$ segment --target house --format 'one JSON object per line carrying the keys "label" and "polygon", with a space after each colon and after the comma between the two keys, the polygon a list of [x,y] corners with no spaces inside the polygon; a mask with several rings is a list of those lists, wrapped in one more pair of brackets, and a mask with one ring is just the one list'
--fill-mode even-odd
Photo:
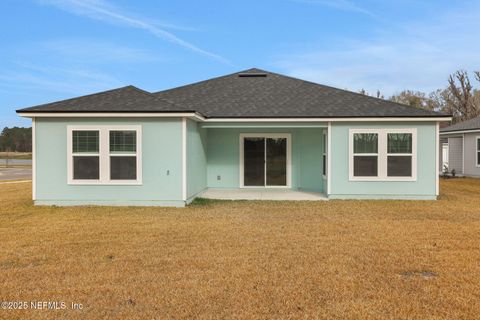
{"label": "house", "polygon": [[451,120],[450,116],[407,106],[258,69],[239,72],[155,93],[147,92],[131,86],[19,110],[20,116],[33,118],[33,200],[36,205],[137,205],[183,206],[200,195],[210,192],[240,194],[244,191],[261,194],[271,191],[305,192],[331,199],[436,199],[439,193],[438,176],[439,170],[439,122]]}
{"label": "house", "polygon": [[440,160],[443,169],[450,171],[455,170],[456,174],[463,176],[480,177],[480,116],[445,128],[442,128],[440,133],[441,137],[440,144],[441,149]]}

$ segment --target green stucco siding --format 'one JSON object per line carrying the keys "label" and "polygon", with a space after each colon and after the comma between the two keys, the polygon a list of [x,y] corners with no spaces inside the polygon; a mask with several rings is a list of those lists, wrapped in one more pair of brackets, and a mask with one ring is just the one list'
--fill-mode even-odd
{"label": "green stucco siding", "polygon": [[291,133],[291,140],[292,151],[291,155],[292,177],[291,185],[292,189],[300,189],[310,191],[322,192],[324,189],[322,175],[322,154],[323,150],[322,141],[322,128],[274,128],[263,129],[259,128],[224,128],[220,129],[207,129],[207,186],[211,188],[238,188],[240,185],[240,152],[239,147],[241,133]]}
{"label": "green stucco siding", "polygon": [[[37,189],[36,204],[78,205],[83,204],[118,205],[160,205],[183,206],[182,193],[182,130],[181,119],[135,118],[107,118],[103,119],[79,118],[36,118],[36,185]],[[67,185],[67,125],[95,125],[142,125],[142,185]]]}
{"label": "green stucco siding", "polygon": [[206,154],[207,144],[206,137],[207,139],[206,129],[201,129],[197,122],[191,120],[187,120],[187,199],[190,200],[196,195],[205,189],[207,185],[207,158]]}
{"label": "green stucco siding", "polygon": [[[373,122],[369,123],[365,122],[360,123],[350,122],[344,123],[332,123],[331,142],[331,189],[329,192],[329,198],[336,199],[334,198],[347,199],[351,198],[366,199],[382,199],[386,198],[407,199],[436,199],[436,126],[435,122]],[[417,181],[349,181],[349,130],[354,128],[371,128],[375,129],[380,128],[417,128]]]}

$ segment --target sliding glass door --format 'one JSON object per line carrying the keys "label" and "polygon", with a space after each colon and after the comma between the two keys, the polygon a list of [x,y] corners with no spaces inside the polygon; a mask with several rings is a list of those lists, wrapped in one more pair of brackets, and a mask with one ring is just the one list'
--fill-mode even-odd
{"label": "sliding glass door", "polygon": [[264,136],[259,135],[242,137],[243,157],[243,186],[248,187],[284,187],[288,186],[288,177],[289,173],[288,166],[289,157],[288,152],[288,137],[284,135],[271,134]]}

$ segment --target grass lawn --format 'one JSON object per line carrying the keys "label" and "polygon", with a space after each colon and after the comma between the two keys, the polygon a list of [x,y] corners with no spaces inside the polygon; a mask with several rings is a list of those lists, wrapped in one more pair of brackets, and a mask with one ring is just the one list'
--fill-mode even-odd
{"label": "grass lawn", "polygon": [[0,299],[4,301],[60,301],[82,303],[83,310],[0,310],[0,319],[105,319],[226,318],[265,319],[278,318],[341,319],[478,319],[480,307],[480,180],[466,179],[453,179],[440,182],[442,194],[440,201],[352,201],[306,202],[209,202],[182,209],[160,208],[74,207],[33,207],[30,198],[30,183],[0,184]]}

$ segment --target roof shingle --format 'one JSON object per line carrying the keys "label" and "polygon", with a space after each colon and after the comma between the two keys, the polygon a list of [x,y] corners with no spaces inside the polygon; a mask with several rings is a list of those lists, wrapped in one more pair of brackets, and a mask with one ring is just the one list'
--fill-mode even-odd
{"label": "roof shingle", "polygon": [[441,129],[440,131],[443,132],[450,132],[461,131],[476,130],[480,129],[480,117],[476,117],[466,121],[458,123],[455,124]]}
{"label": "roof shingle", "polygon": [[[194,109],[207,117],[222,118],[249,117],[253,118],[286,117],[397,117],[416,117],[445,116],[442,114],[431,111],[423,110],[381,99],[318,84],[254,68],[228,75],[156,93],[160,97],[165,98],[189,109]],[[249,74],[253,75],[251,77],[245,76]]]}
{"label": "roof shingle", "polygon": [[207,118],[310,118],[357,117],[437,117],[446,115],[431,111],[423,110],[385,100],[322,85],[254,68],[247,70],[183,86],[155,93],[150,93],[132,86],[125,87],[99,93],[18,110],[19,113],[30,112],[191,112],[196,112]]}

